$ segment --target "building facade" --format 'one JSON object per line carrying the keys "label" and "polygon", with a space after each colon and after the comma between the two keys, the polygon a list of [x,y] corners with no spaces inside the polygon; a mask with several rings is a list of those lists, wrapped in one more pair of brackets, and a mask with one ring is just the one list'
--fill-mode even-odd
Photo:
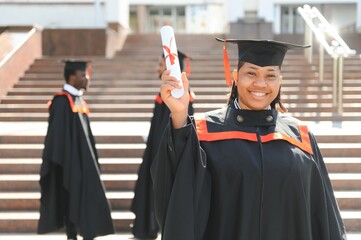
{"label": "building facade", "polygon": [[[260,33],[267,31],[277,34],[287,34],[302,33],[304,29],[304,23],[297,11],[298,6],[303,6],[305,1],[297,0],[255,0],[249,1],[241,0],[113,0],[0,0],[0,26],[13,26],[38,24],[46,28],[104,28],[110,23],[118,23],[132,32],[139,33],[156,33],[162,25],[172,25],[178,33],[229,33],[241,26],[252,29],[256,26]],[[308,0],[307,4],[317,7],[331,24],[341,32],[361,32],[361,0]]]}
{"label": "building facade", "polygon": [[93,28],[105,28],[110,24],[117,23],[125,28],[129,28],[129,4],[128,0],[45,0],[0,0],[0,26],[20,26],[39,25],[47,29],[70,29],[79,28],[84,29]]}
{"label": "building facade", "polygon": [[[305,24],[298,13],[297,8],[304,5],[305,1],[295,0],[255,0],[251,1],[239,0],[173,0],[169,5],[169,1],[161,0],[129,0],[130,8],[130,27],[133,32],[149,33],[158,31],[159,27],[165,24],[170,24],[175,28],[177,32],[190,33],[229,33],[232,29],[232,24],[253,24],[262,22],[268,23],[267,27],[271,26],[271,32],[278,34],[286,34],[303,33]],[[331,24],[340,31],[353,32],[361,32],[361,0],[308,0],[307,4],[317,7]]]}

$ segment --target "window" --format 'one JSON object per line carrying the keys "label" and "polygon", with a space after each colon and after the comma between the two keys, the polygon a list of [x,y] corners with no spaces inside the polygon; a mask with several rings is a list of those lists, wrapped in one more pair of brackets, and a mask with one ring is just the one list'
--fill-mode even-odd
{"label": "window", "polygon": [[284,34],[294,34],[303,33],[304,31],[304,24],[305,24],[297,9],[299,7],[294,5],[292,6],[281,6],[281,33]]}

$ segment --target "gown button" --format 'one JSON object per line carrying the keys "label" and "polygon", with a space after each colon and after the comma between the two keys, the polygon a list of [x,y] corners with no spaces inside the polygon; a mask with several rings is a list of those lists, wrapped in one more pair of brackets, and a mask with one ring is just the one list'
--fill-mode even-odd
{"label": "gown button", "polygon": [[270,115],[268,116],[267,116],[265,120],[267,121],[265,122],[272,122],[274,118],[272,118],[274,117]]}
{"label": "gown button", "polygon": [[240,115],[239,114],[236,118],[237,122],[241,123],[244,122],[244,118]]}

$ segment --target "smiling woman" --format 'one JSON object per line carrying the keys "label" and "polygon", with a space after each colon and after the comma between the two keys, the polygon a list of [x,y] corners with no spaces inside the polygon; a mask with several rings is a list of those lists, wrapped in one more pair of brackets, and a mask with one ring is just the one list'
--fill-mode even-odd
{"label": "smiling woman", "polygon": [[276,97],[281,86],[281,81],[280,70],[278,66],[262,67],[257,66],[257,65],[245,62],[242,67],[238,71],[238,76],[235,80],[234,87],[236,87],[238,91],[238,103],[241,109],[256,110],[268,109],[273,101]]}
{"label": "smiling woman", "polygon": [[[346,235],[344,226],[323,159],[314,136],[302,122],[284,113],[280,103],[280,91],[282,80],[280,69],[287,50],[308,47],[266,40],[227,40],[217,39],[223,42],[229,42],[238,44],[238,69],[233,72],[233,82],[229,69],[229,63],[225,60],[226,82],[232,89],[227,106],[196,117],[186,115],[189,98],[187,93],[178,99],[173,98],[170,93],[173,88],[180,88],[177,80],[166,71],[162,74],[161,97],[171,111],[170,123],[164,132],[157,155],[153,162],[151,170],[154,192],[155,212],[162,231],[162,240],[217,240],[221,239],[244,240],[254,239],[263,240],[346,240]],[[188,79],[184,73],[182,79],[185,91],[188,87]],[[223,56],[228,59],[226,49]]]}
{"label": "smiling woman", "polygon": [[[218,41],[224,42],[225,46],[224,47],[225,55],[227,55],[226,48],[226,43],[228,42],[237,44],[238,48],[238,72],[233,72],[234,81],[232,86],[231,95],[229,102],[236,99],[241,108],[248,109],[259,110],[269,108],[277,108],[284,113],[288,110],[283,105],[281,101],[281,83],[282,85],[281,67],[284,57],[287,51],[292,49],[295,50],[303,49],[308,46],[294,45],[294,44],[265,40],[237,40],[233,39],[229,40],[225,40],[217,38]],[[230,68],[226,66],[230,64],[225,60],[225,70]],[[241,82],[242,85],[238,86]]]}

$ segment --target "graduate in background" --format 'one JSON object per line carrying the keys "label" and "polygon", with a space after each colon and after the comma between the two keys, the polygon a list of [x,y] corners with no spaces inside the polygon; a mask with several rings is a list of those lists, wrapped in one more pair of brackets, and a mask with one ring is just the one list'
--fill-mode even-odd
{"label": "graduate in background", "polygon": [[38,234],[56,231],[65,226],[68,239],[77,239],[78,232],[86,240],[93,239],[98,236],[106,235],[114,233],[110,207],[105,195],[105,190],[100,178],[98,156],[93,135],[90,127],[88,115],[89,109],[86,103],[82,98],[83,91],[87,89],[90,78],[90,67],[87,61],[65,61],[64,76],[66,82],[62,91],[55,94],[54,98],[49,103],[49,109],[48,130],[45,139],[40,176],[41,196],[40,217],[38,227]]}
{"label": "graduate in background", "polygon": [[326,240],[347,240],[345,229],[322,156],[314,136],[303,122],[281,112],[285,110],[281,102],[280,90],[282,82],[281,65],[287,50],[307,47],[268,40],[218,40],[238,44],[238,67],[233,72],[233,82],[231,76],[225,42],[224,49],[226,81],[232,87],[227,106],[192,118],[187,115],[189,97],[187,93],[188,78],[183,73],[182,78],[185,93],[179,100],[171,96],[171,89],[180,88],[177,80],[166,71],[162,74],[161,96],[171,111],[170,123],[164,132],[157,155],[151,167],[155,201],[155,213],[161,228],[162,239],[167,240]]}
{"label": "graduate in background", "polygon": [[[138,179],[134,190],[135,194],[132,204],[131,210],[136,216],[136,217],[133,223],[132,232],[134,236],[139,239],[153,239],[157,238],[159,227],[155,217],[154,211],[153,188],[150,173],[150,167],[157,152],[160,139],[166,126],[168,123],[170,112],[168,108],[162,100],[159,93],[155,98],[155,105],[153,111],[153,115],[147,140],[147,145],[143,155],[143,159],[138,172]],[[185,54],[179,51],[178,54],[181,72],[184,68],[184,61],[186,64],[185,72],[189,75],[190,69],[190,58]],[[163,55],[158,65],[157,72],[160,78],[166,67]],[[192,116],[194,112],[193,105],[194,93],[190,91],[191,98],[188,109],[188,113]]]}

